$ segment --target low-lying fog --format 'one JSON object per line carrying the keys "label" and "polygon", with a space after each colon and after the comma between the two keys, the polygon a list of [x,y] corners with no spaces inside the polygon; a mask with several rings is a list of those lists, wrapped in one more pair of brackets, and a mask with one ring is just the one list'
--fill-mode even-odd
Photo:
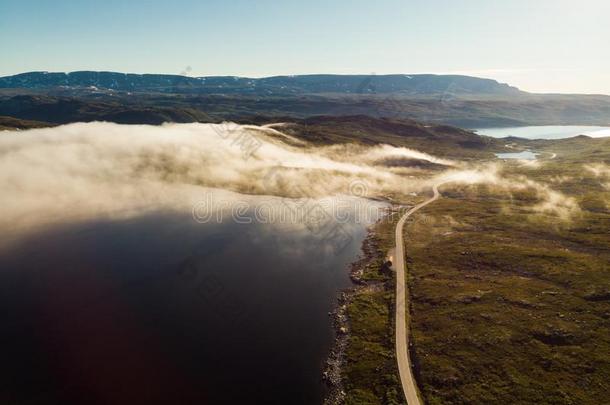
{"label": "low-lying fog", "polygon": [[[2,190],[0,230],[4,238],[32,232],[47,225],[98,218],[127,218],[160,210],[190,212],[209,199],[209,193],[221,193],[214,201],[226,205],[263,196],[327,198],[400,196],[429,190],[432,184],[442,179],[466,182],[485,182],[505,188],[521,186],[502,179],[494,165],[483,167],[466,167],[461,163],[435,157],[419,151],[385,145],[373,146],[342,145],[322,146],[306,145],[272,128],[230,124],[166,124],[161,126],[127,125],[94,122],[73,124],[50,128],[0,133],[0,186]],[[425,178],[420,170],[409,165],[386,164],[402,160],[434,163],[438,167],[446,166],[447,170]],[[529,186],[537,187],[541,198],[550,200],[547,190],[530,182]]]}
{"label": "low-lying fog", "polygon": [[3,191],[1,229],[19,231],[52,223],[100,217],[128,217],[161,209],[166,210],[189,211],[215,189],[231,190],[238,193],[221,193],[223,200],[236,200],[252,199],[254,195],[300,197],[354,196],[358,197],[377,196],[398,190],[409,191],[423,187],[421,182],[400,177],[391,170],[375,166],[375,161],[391,155],[441,161],[418,152],[384,146],[368,149],[347,146],[318,148],[290,146],[275,130],[256,127],[246,128],[230,124],[217,125],[195,124],[169,124],[161,126],[131,126],[106,123],[88,123],[2,134],[0,138],[0,186]]}
{"label": "low-lying fog", "polygon": [[[399,201],[429,191],[432,185],[444,182],[486,183],[506,192],[527,188],[535,190],[540,202],[531,209],[567,215],[578,207],[559,193],[525,178],[504,179],[497,164],[468,165],[405,148],[349,145],[313,146],[271,128],[230,124],[172,124],[153,126],[88,123],[0,134],[0,306],[12,309],[0,325],[0,331],[9,343],[1,346],[0,391],[14,402],[33,403],[257,403],[320,403],[324,394],[322,367],[333,340],[331,312],[340,291],[350,286],[346,265],[357,258],[367,225],[379,218],[387,204],[380,202],[385,196]],[[605,168],[591,167],[602,175]]]}

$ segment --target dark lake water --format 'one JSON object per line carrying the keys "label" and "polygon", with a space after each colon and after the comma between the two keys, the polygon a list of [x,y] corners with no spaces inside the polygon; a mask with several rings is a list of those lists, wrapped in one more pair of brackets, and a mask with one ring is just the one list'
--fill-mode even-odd
{"label": "dark lake water", "polygon": [[357,257],[366,225],[349,225],[350,239],[342,251],[323,249],[329,243],[305,229],[296,230],[261,224],[197,224],[190,215],[158,214],[124,221],[100,221],[56,228],[34,235],[0,256],[0,307],[3,311],[1,357],[0,403],[65,404],[219,404],[223,403],[292,404],[319,403],[326,391],[320,373],[334,337],[328,312],[334,308],[338,292],[350,285],[346,266]]}

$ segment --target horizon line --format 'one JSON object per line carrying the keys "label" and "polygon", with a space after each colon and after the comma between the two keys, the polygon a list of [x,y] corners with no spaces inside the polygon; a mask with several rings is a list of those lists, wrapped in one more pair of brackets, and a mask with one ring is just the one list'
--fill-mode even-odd
{"label": "horizon line", "polygon": [[260,75],[243,76],[239,75],[191,75],[186,72],[177,73],[142,73],[128,72],[113,70],[86,70],[61,71],[39,70],[26,71],[18,73],[0,75],[0,79],[27,74],[37,73],[54,74],[67,74],[87,72],[96,73],[112,73],[128,75],[157,75],[181,77],[198,79],[201,78],[220,78],[225,77],[229,78],[250,79],[263,79],[281,77],[325,76],[341,76],[345,77],[354,76],[374,77],[395,76],[445,76],[464,77],[495,81],[497,83],[506,85],[516,89],[524,93],[535,95],[569,95],[592,96],[603,96],[610,97],[610,94],[600,93],[580,93],[553,91],[537,92],[524,90],[507,82],[501,81],[493,77],[489,77],[465,74],[462,72],[430,72],[408,73],[308,73],[286,74]]}

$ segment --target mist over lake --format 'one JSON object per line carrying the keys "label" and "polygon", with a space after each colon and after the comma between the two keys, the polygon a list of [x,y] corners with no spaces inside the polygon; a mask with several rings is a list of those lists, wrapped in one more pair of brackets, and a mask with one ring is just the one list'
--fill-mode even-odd
{"label": "mist over lake", "polygon": [[0,405],[303,405],[610,404],[610,51],[610,1],[372,1],[144,1],[106,2],[61,0],[0,2],[0,264]]}
{"label": "mist over lake", "polygon": [[4,401],[35,403],[87,404],[116,403],[320,403],[325,391],[320,373],[334,337],[328,312],[334,308],[339,291],[350,286],[346,265],[357,257],[367,224],[356,224],[353,217],[341,225],[349,237],[333,249],[327,236],[302,226],[252,223],[246,224],[232,221],[197,223],[190,214],[156,213],[132,219],[118,220],[92,220],[82,223],[57,226],[27,237],[0,255],[0,296],[2,308],[11,308],[0,328],[3,338],[0,392]]}

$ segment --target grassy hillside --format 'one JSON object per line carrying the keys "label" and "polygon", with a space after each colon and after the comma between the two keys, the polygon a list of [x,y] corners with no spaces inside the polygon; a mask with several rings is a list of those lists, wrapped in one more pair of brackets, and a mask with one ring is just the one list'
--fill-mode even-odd
{"label": "grassy hillside", "polygon": [[249,94],[170,94],[151,92],[132,94],[128,92],[96,93],[60,89],[49,91],[26,89],[0,89],[0,115],[8,115],[26,119],[34,119],[60,123],[106,119],[121,123],[123,118],[113,116],[118,110],[128,114],[133,111],[138,113],[129,118],[129,123],[155,123],[162,119],[180,122],[233,120],[242,120],[257,116],[305,118],[321,115],[343,116],[362,115],[379,118],[406,119],[471,128],[502,126],[574,124],[610,125],[610,96],[560,96],[524,95],[507,99],[495,96],[471,96],[446,93],[429,95],[381,94],[319,94],[285,95],[272,93],[258,96]]}
{"label": "grassy hillside", "polygon": [[356,142],[366,144],[386,144],[416,149],[440,156],[449,156],[467,158],[480,158],[493,156],[491,151],[503,150],[504,146],[502,142],[490,137],[480,136],[468,131],[453,127],[440,125],[429,125],[409,120],[382,119],[365,116],[352,116],[340,117],[320,116],[292,122],[282,127],[282,131],[313,143],[321,144],[344,143]]}
{"label": "grassy hillside", "polygon": [[417,378],[424,398],[429,404],[527,404],[598,404],[606,402],[610,383],[610,194],[607,181],[584,169],[580,162],[556,161],[538,169],[506,168],[508,174],[527,173],[529,177],[557,188],[578,201],[582,211],[568,222],[550,214],[535,214],[529,208],[536,197],[526,192],[507,194],[484,187],[444,186],[442,198],[419,213],[406,227],[409,283],[412,294],[412,328]]}
{"label": "grassy hillside", "polygon": [[[466,130],[444,125],[429,125],[409,120],[382,119],[365,116],[348,116],[342,117],[318,116],[305,119],[298,119],[287,117],[279,118],[285,125],[278,129],[286,133],[314,144],[323,145],[338,143],[387,144],[412,148],[440,156],[456,157],[466,159],[494,157],[492,152],[504,150],[504,143],[496,139],[478,135]],[[130,124],[142,123],[159,124],[169,121],[173,122],[210,121],[195,111],[181,111],[177,116],[175,111],[168,111],[161,109],[145,110],[118,108],[113,112],[98,116],[100,120]],[[86,121],[94,120],[96,114],[90,111],[91,106],[84,106],[78,103],[65,103],[57,106],[41,115],[33,115],[42,119],[52,118],[53,111],[61,110],[70,115],[80,114],[87,117]],[[53,125],[49,123],[8,117],[0,117],[0,125],[9,128],[29,128]],[[277,122],[278,118],[259,116],[236,121],[245,124],[265,124]]]}
{"label": "grassy hillside", "polygon": [[0,116],[0,130],[5,130],[26,129],[46,127],[54,125],[46,122],[27,120],[18,119],[13,117]]}

